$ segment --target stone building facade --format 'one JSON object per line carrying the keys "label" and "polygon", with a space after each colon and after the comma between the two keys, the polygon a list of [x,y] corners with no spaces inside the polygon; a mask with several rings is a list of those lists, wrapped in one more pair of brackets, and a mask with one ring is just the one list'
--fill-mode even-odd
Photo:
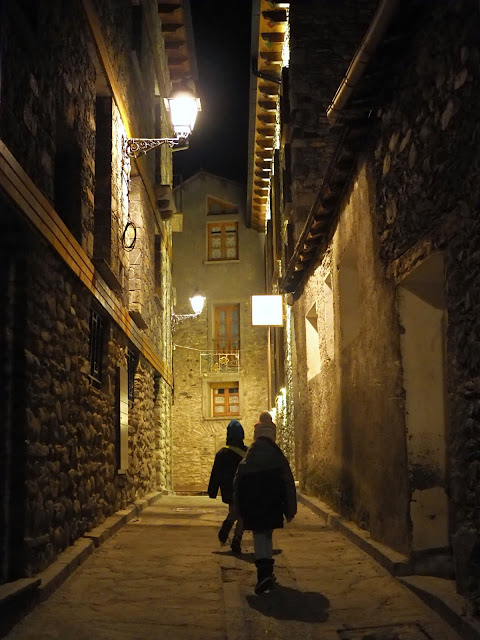
{"label": "stone building facade", "polygon": [[[185,32],[189,13],[180,1],[160,15],[158,3],[147,0],[141,2],[80,0],[69,3],[50,1],[2,3],[0,47],[0,212],[5,234],[0,267],[0,338],[2,393],[0,428],[0,583],[31,576],[46,568],[65,548],[116,511],[151,492],[171,489],[171,398],[172,382],[170,304],[171,292],[171,207],[166,214],[163,203],[172,190],[172,152],[166,146],[136,160],[127,156],[124,142],[131,137],[171,137],[173,133],[163,101],[181,79],[194,80],[194,53]],[[170,21],[176,25],[176,36],[186,55],[181,67],[169,58]]]}
{"label": "stone building facade", "polygon": [[[393,1],[365,3],[362,17],[353,3],[341,3],[349,18],[340,22],[325,2],[316,6],[292,3],[289,8],[258,5],[260,56],[269,31],[283,31],[282,43],[288,43],[289,59],[278,59],[275,107],[280,123],[270,185],[273,219],[268,223],[270,288],[284,292],[292,322],[284,329],[283,349],[293,345],[285,366],[290,375],[286,401],[292,413],[284,425],[288,438],[294,438],[297,473],[303,490],[318,496],[369,532],[374,539],[404,554],[406,570],[455,578],[459,592],[470,595],[478,610],[480,589],[477,565],[480,541],[478,477],[477,308],[479,172],[478,105],[480,88],[478,72],[480,12],[477,1],[419,2],[409,0],[399,11]],[[252,191],[250,216],[263,222]],[[250,173],[255,174],[255,146],[251,146]],[[251,106],[258,114],[258,100]]]}
{"label": "stone building facade", "polygon": [[253,440],[253,427],[261,410],[268,408],[267,377],[267,329],[251,325],[251,295],[265,293],[263,235],[245,226],[245,189],[241,184],[201,171],[175,188],[176,209],[183,214],[183,232],[174,234],[173,246],[174,258],[173,282],[176,294],[175,312],[181,315],[193,313],[188,298],[198,293],[206,298],[204,310],[197,318],[185,318],[175,329],[173,362],[174,382],[174,401],[172,409],[173,449],[173,488],[180,492],[206,492],[215,453],[225,444],[226,426],[231,419],[238,419],[244,427],[247,445]]}

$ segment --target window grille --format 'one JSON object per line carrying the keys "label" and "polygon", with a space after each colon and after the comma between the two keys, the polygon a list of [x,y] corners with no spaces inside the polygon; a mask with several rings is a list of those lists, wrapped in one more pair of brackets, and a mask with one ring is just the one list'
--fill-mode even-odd
{"label": "window grille", "polygon": [[128,348],[127,353],[127,360],[128,382],[128,401],[130,406],[132,406],[134,401],[134,389],[135,375],[138,363],[138,354]]}
{"label": "window grille", "polygon": [[89,349],[90,371],[91,377],[98,387],[101,383],[102,369],[103,336],[104,332],[104,319],[92,308],[90,316],[90,340]]}
{"label": "window grille", "polygon": [[159,297],[162,292],[162,243],[160,235],[155,235],[154,244],[154,268],[155,288],[155,292]]}

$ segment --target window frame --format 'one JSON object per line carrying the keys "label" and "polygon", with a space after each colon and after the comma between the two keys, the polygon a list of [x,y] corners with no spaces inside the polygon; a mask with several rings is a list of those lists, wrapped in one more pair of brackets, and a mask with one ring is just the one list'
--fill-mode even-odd
{"label": "window frame", "polygon": [[[241,415],[240,410],[240,385],[238,380],[233,381],[219,382],[210,382],[209,386],[210,388],[210,403],[211,407],[210,411],[212,418],[237,418]],[[225,405],[226,411],[221,413],[215,412],[215,407],[219,405],[215,403],[215,389],[225,389],[226,393],[225,395],[226,401]],[[237,399],[236,405],[230,401],[230,390],[236,389],[236,393],[232,392],[232,397],[236,395]],[[238,408],[236,412],[232,412],[229,407],[232,405]]]}
{"label": "window frame", "polygon": [[[239,226],[237,220],[224,220],[220,221],[207,221],[207,262],[217,262],[239,260]],[[227,235],[226,226],[235,226],[235,237],[236,241],[235,246],[235,257],[227,257],[227,248],[226,243]],[[220,227],[221,229],[220,233],[221,243],[220,251],[222,255],[218,258],[212,257],[212,250],[217,248],[212,248],[212,234],[211,229],[214,227]]]}
{"label": "window frame", "polygon": [[[240,305],[239,303],[225,303],[223,304],[217,304],[213,305],[214,326],[213,327],[213,341],[214,351],[218,353],[235,353],[240,350],[241,338]],[[226,330],[224,338],[226,346],[220,348],[219,343],[221,339],[219,330],[220,322],[219,314],[224,310],[226,313],[226,323],[225,321]],[[238,329],[236,339],[236,346],[234,346],[235,336],[232,339],[232,327],[236,324],[232,322],[232,312],[237,310],[238,316]]]}

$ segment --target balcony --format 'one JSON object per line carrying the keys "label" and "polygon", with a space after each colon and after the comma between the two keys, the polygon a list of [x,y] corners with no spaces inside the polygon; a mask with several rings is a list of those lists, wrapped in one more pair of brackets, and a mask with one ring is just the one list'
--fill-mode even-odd
{"label": "balcony", "polygon": [[240,369],[240,350],[232,350],[231,352],[217,351],[205,352],[200,354],[200,373],[203,374],[228,373],[239,373]]}

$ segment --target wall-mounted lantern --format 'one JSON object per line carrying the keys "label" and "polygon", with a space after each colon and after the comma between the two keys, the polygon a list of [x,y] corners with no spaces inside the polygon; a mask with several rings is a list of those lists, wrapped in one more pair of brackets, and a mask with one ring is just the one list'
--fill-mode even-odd
{"label": "wall-mounted lantern", "polygon": [[196,294],[189,298],[193,313],[189,314],[175,314],[172,309],[171,317],[172,325],[172,332],[175,331],[176,327],[182,322],[190,318],[196,318],[202,313],[204,305],[206,298],[200,294]]}
{"label": "wall-mounted lantern", "polygon": [[167,110],[169,111],[172,124],[176,138],[161,138],[157,139],[141,138],[130,138],[125,141],[124,150],[125,155],[130,158],[136,158],[159,146],[166,144],[173,148],[182,141],[186,141],[193,130],[198,112],[201,110],[200,100],[194,96],[192,92],[185,90],[175,91],[168,99],[165,99]]}

